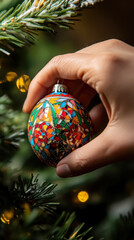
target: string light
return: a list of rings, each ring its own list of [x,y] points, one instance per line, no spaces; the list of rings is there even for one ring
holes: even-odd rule
[[[16,79],[14,78],[17,78],[17,73],[13,72],[8,72],[6,75],[6,80],[9,82],[11,82]]]
[[[11,219],[13,218],[14,214],[13,210],[8,210],[10,211],[5,210],[0,219],[1,219],[1,221],[5,224],[10,224]]]
[[[77,195],[78,200],[83,203],[87,201],[89,199],[89,195],[87,191],[80,191]]]
[[[17,73],[13,72],[7,72],[5,78],[6,79],[1,79],[0,82],[0,84],[2,84],[8,81],[9,82],[10,82],[14,81],[17,77]],[[1,69],[1,65],[0,67]]]
[[[17,88],[22,92],[26,92],[28,90],[30,82],[30,77],[27,75],[22,75],[21,77],[17,79],[16,84]]]

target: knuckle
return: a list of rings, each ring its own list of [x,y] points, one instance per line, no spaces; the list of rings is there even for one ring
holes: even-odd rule
[[[60,63],[62,59],[62,55],[56,55],[58,56],[54,56],[50,61],[50,64],[55,64],[56,65]]]
[[[97,80],[96,81],[96,89],[98,86],[98,91],[100,91],[104,90],[104,86],[106,87],[111,86],[111,76],[113,76],[116,70],[121,64],[122,60],[120,56],[118,54],[110,52],[109,52],[101,54],[98,58],[97,56],[95,64],[96,66],[95,71]]]
[[[121,59],[119,55],[115,53],[110,53],[112,52],[105,54],[105,56],[103,56],[104,58],[103,62],[104,61],[105,61],[106,66],[111,67],[109,66],[113,66],[113,64],[116,64],[121,61]]]
[[[73,55],[69,53],[67,54],[58,55],[54,57],[50,60],[49,64],[56,69],[57,69],[58,72],[59,65],[60,66],[64,67],[68,61],[71,61],[72,56]]]
[[[83,172],[85,169],[86,168],[83,154],[83,150],[82,152],[81,149],[78,148],[78,149],[73,152],[73,159],[72,164],[73,166],[72,167],[73,171],[77,173],[77,172],[81,171],[79,172]]]
[[[110,39],[106,41],[110,46],[117,46],[121,44],[122,42],[120,40],[116,39],[112,38],[114,39]]]
[[[119,64],[120,64],[122,60],[121,61],[121,57],[118,54],[110,52],[109,53],[105,53],[100,56],[99,63],[99,68],[97,68],[101,71],[103,71],[103,73],[108,73],[108,74],[113,70],[114,70],[118,63]]]
[[[73,57],[74,54],[70,53],[68,53],[66,54],[58,55],[53,57],[50,61],[52,64],[56,64],[56,65],[61,63],[62,61],[63,63],[69,60]]]

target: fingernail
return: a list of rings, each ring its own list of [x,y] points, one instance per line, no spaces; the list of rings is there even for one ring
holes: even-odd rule
[[[68,165],[66,164],[62,164],[58,166],[57,165],[56,173],[57,171],[57,175],[59,175],[61,177],[70,177],[71,175],[71,171]]]

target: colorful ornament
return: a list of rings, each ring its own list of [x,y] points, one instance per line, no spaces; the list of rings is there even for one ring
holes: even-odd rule
[[[67,92],[66,86],[61,84],[56,84],[54,87],[53,92],[38,102],[34,108],[31,113],[28,124],[28,138],[33,150],[40,160],[44,162],[49,165],[56,167],[57,163],[68,154],[77,148],[82,146],[90,141],[92,133],[91,120],[87,111],[76,99],[69,94]]]

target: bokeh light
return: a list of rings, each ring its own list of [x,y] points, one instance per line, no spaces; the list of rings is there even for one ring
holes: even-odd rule
[[[27,75],[22,75],[21,77],[17,79],[16,84],[17,88],[22,92],[27,92],[28,89],[30,84],[30,77]]]
[[[87,191],[80,191],[77,195],[77,197],[79,201],[84,203],[85,202],[89,199],[89,195]]]
[[[1,218],[1,221],[5,224],[10,224],[10,220],[13,218],[14,214],[13,210],[7,210],[9,211],[5,210],[3,214],[2,213],[0,220]]]
[[[15,72],[8,72],[6,75],[6,80],[9,82],[11,82],[16,79],[14,78],[17,78],[17,73]]]

